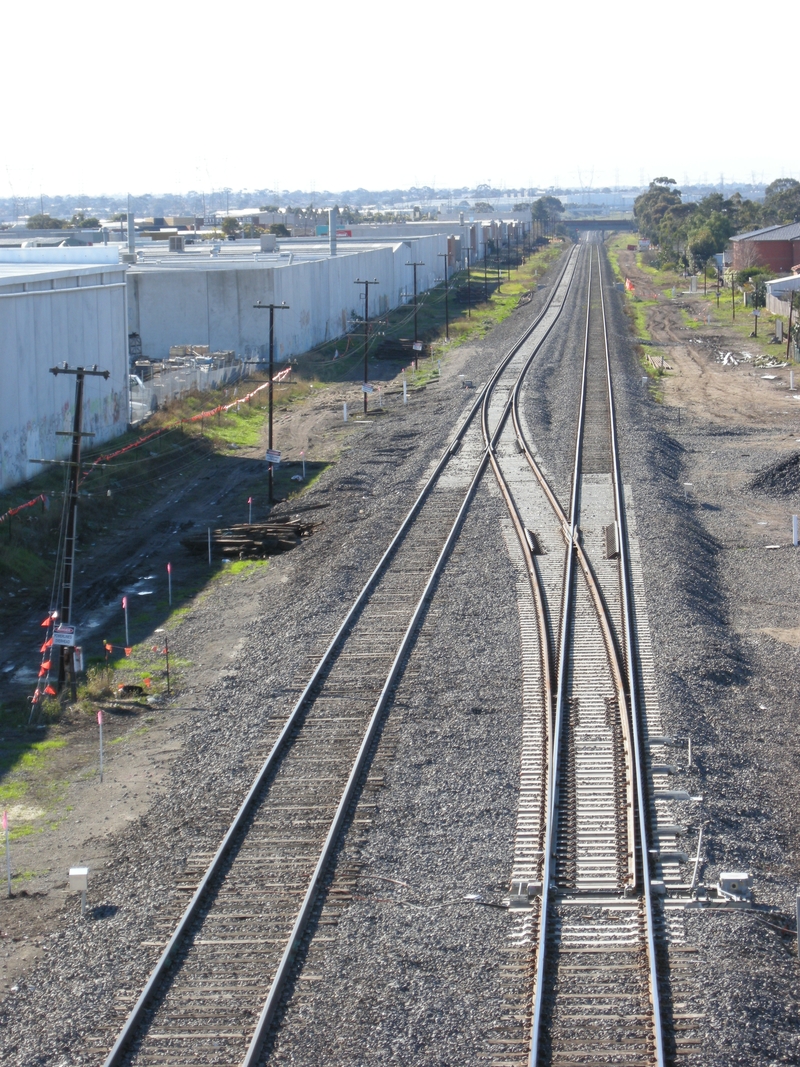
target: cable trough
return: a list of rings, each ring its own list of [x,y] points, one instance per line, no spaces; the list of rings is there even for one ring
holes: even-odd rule
[[[139,1065],[259,1063],[313,917],[324,895],[331,858],[347,830],[350,812],[362,789],[385,710],[488,460],[477,416],[501,393],[506,403],[520,352],[537,349],[560,313],[576,262],[574,250],[543,311],[507,354],[477,398],[312,673],[210,863],[199,875],[192,897],[106,1059],[106,1067],[128,1062]]]

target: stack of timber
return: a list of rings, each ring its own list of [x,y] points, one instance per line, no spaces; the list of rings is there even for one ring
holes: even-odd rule
[[[405,361],[417,358],[429,357],[431,353],[430,344],[422,342],[422,350],[415,352],[413,346],[415,342],[411,339],[395,339],[385,338],[376,353],[377,358],[401,360]]]
[[[225,528],[213,530],[211,534],[211,555],[218,558],[259,559],[295,548],[305,538],[310,535],[318,523],[305,522],[298,518],[250,524],[238,524]],[[192,534],[182,539],[182,543],[192,554],[203,555],[208,554],[208,532],[204,531]]]
[[[450,291],[455,297],[456,302],[460,304],[476,304],[485,300],[500,287],[495,274],[494,278],[488,277],[485,284],[482,275],[478,275],[477,268],[473,267],[472,279],[470,285],[460,284],[452,287]]]

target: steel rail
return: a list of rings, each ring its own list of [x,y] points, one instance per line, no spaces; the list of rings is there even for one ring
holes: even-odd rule
[[[634,635],[636,611],[630,574],[630,558],[628,548],[628,535],[617,430],[608,332],[602,282],[602,261],[598,252],[598,266],[601,280],[600,291],[605,348],[606,368],[612,447],[614,497],[619,531],[620,573],[622,592],[625,646],[629,677],[630,707],[633,727],[640,848],[641,852],[651,1001],[653,1010],[656,1067],[664,1067],[666,1063],[657,960],[652,886],[650,872],[649,831],[645,798],[644,767],[641,750],[644,738],[643,720],[639,702],[636,669],[637,662]]]
[[[559,782],[560,739],[562,730],[567,664],[567,641],[572,595],[576,520],[586,394],[589,336],[589,318],[591,299],[591,248],[589,254],[590,263],[582,379],[577,433],[575,465],[573,471],[563,587],[560,626],[556,703],[548,770],[548,797],[539,922],[539,933],[529,1060],[530,1067],[538,1067],[542,1016],[544,1001],[544,975],[547,952],[547,930],[557,825],[557,798]]]
[[[522,551],[536,613],[543,683],[543,703],[545,710],[545,734],[549,738],[551,731],[551,719],[553,707],[553,663],[551,654],[544,591],[540,574],[534,563],[533,555],[520,514],[495,455],[495,448],[510,413],[513,409],[514,398],[537,353],[559,319],[574,279],[574,267],[567,289],[563,295],[561,307],[547,330],[529,355],[520,371],[494,431],[490,432],[488,414],[488,392],[484,398],[481,417],[485,448],[500,490],[505,502]],[[561,285],[566,270],[559,280],[555,290]]]
[[[571,543],[584,575],[598,618],[612,672],[620,713],[626,772],[626,791],[628,795],[628,805],[626,812],[628,839],[628,863],[627,890],[633,891],[636,885],[634,794],[634,774],[633,767],[634,751],[631,725],[627,712],[628,695],[625,670],[619,655],[609,611],[592,567],[578,537],[573,535],[569,520],[532,453],[522,427],[519,415],[519,401],[523,380],[521,376],[514,390],[511,414],[518,444],[560,522],[566,543]]]
[[[559,668],[556,713],[548,774],[548,813],[541,901],[539,941],[529,1063],[533,1067],[538,1064],[544,993],[544,972],[547,955],[547,926],[554,855],[553,849],[558,830],[558,792],[560,785],[560,741],[563,723],[567,662],[567,642],[572,599],[573,558],[577,558],[593,601],[604,640],[617,694],[625,764],[627,802],[626,806],[628,866],[627,891],[632,891],[636,884],[636,846],[634,807],[635,766],[639,759],[628,711],[629,691],[624,668],[620,661],[607,606],[588,559],[579,541],[577,522],[585,406],[588,377],[589,327],[591,315],[593,253],[590,249],[581,393],[569,517],[565,513],[533,456],[521,425],[519,410],[520,381],[513,398],[512,415],[517,440],[531,468],[561,523],[567,546],[559,648]],[[602,299],[602,275],[600,279],[600,294]],[[604,319],[604,336],[607,344]]]
[[[366,732],[332,823],[311,881],[254,1032],[250,1045],[242,1062],[242,1067],[254,1067],[258,1063],[263,1045],[276,1012],[297,951],[316,902],[319,889],[368,760],[370,747],[375,737],[385,708],[403,662],[413,643],[417,627],[457,538],[464,518],[486,466],[488,454],[485,450],[464,499],[409,622],[373,712]]]
[[[276,767],[315,686],[334,657],[352,622],[365,603],[444,469],[456,452],[475,415],[507,366],[547,313],[571,261],[570,256],[541,312],[508,351],[479,393],[427,481],[324,652],[303,691],[289,714],[279,735],[253,781],[233,820],[149,977],[104,1063],[104,1067],[116,1067],[120,1064],[155,993],[173,962],[177,951],[206,898],[211,882],[221,869],[233,847],[237,834],[242,830],[267,779]],[[282,960],[262,1012],[266,1012],[276,982],[283,986],[297,946],[296,930]],[[475,484],[486,467],[487,457],[485,453],[479,461]],[[474,491],[471,483],[459,516]],[[313,883],[318,886],[316,871]],[[262,1042],[266,1031],[262,1028]]]
[[[255,1067],[275,1016],[298,949],[317,900],[318,892],[355,794],[392,688],[413,642],[417,626],[458,535],[465,515],[491,455],[491,448],[485,448],[458,512],[406,629],[373,712],[315,869],[282,958],[277,970],[241,1067]],[[479,395],[470,412],[469,421],[480,403],[483,416],[488,407],[488,400],[502,373],[547,312],[569,266],[569,259],[542,312],[514,345]]]

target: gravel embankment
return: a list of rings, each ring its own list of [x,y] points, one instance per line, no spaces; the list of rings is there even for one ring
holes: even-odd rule
[[[795,651],[762,632],[763,628],[798,626],[790,588],[798,570],[789,548],[769,552],[753,532],[752,517],[768,505],[767,497],[747,485],[760,471],[783,458],[776,432],[694,421],[678,423],[676,410],[659,406],[643,388],[619,294],[608,299],[624,479],[631,486],[640,540],[661,707],[666,733],[693,738],[693,769],[674,783],[704,800],[689,805],[681,818],[694,827],[705,824],[700,879],[713,886],[722,870],[752,872],[756,902],[780,908],[785,914],[687,912],[686,945],[700,950],[686,975],[677,978],[680,1010],[705,1013],[698,1061],[705,1067],[768,1067],[772,1064],[800,1063],[800,970],[795,939],[765,925],[785,926],[793,911],[795,886],[800,884],[799,802],[796,755],[800,739],[795,697],[800,679]],[[800,508],[797,493],[785,499],[787,542],[791,512]],[[689,500],[684,499],[683,482],[693,483]]]

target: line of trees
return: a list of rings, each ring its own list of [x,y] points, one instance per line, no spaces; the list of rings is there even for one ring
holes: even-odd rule
[[[684,202],[674,179],[664,176],[652,180],[647,191],[634,201],[634,212],[641,234],[657,245],[661,265],[701,269],[714,254],[722,252],[731,236],[769,226],[800,221],[800,182],[791,178],[778,179],[767,186],[763,203],[744,198],[737,192],[726,198],[717,191],[696,202]]]
[[[92,217],[87,217],[82,213],[73,215],[71,221],[52,217],[48,214],[41,213],[30,216],[26,223],[27,229],[35,230],[52,229],[90,229],[99,227],[100,223],[98,218]]]

